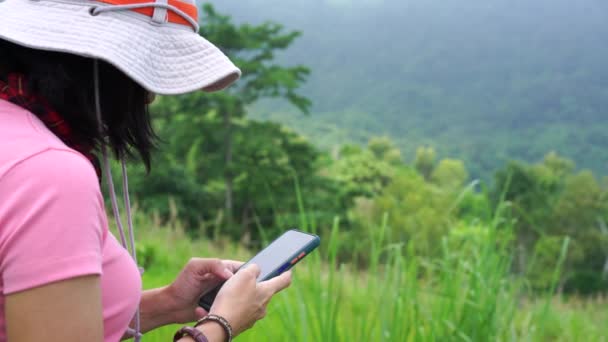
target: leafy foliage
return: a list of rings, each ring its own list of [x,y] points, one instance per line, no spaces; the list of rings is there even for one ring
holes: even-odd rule
[[[253,1],[224,0],[212,1],[241,21],[253,22],[268,18],[285,22],[305,33],[301,40],[278,57],[287,62],[307,64],[313,71],[303,91],[314,103],[312,119],[293,114],[280,103],[262,103],[256,109],[256,117],[285,123],[328,149],[346,143],[365,144],[370,137],[389,134],[406,155],[413,156],[418,146],[433,146],[439,157],[453,157],[464,161],[473,179],[491,180],[495,170],[512,158],[534,163],[551,149],[575,161],[580,166],[605,176],[608,157],[607,102],[606,89],[608,48],[603,39],[608,33],[608,13],[604,2],[593,0],[568,1],[564,0],[473,0],[449,2],[438,0],[331,1],[325,0],[291,0],[288,5],[278,0],[259,0]]]
[[[493,200],[498,204],[498,192],[505,188],[504,197],[511,205],[512,214],[516,221],[515,226],[517,237],[519,261],[516,268],[523,272],[528,264],[530,251],[534,251],[535,259],[528,273],[533,285],[544,289],[548,286],[550,277],[547,264],[556,261],[561,243],[566,236],[572,239],[560,285],[568,289],[581,288],[570,284],[581,282],[577,275],[589,278],[589,274],[596,274],[592,283],[600,283],[602,276],[600,272],[602,265],[608,258],[605,247],[607,237],[601,233],[600,226],[608,212],[608,189],[601,186],[590,171],[575,172],[573,162],[560,157],[554,153],[549,153],[542,162],[532,165],[514,162],[496,174],[496,187]]]
[[[275,54],[290,47],[299,36],[299,32],[286,32],[282,26],[271,22],[235,25],[230,17],[220,14],[210,5],[205,5],[202,33],[219,45],[244,71],[243,80],[225,92],[160,98],[152,109],[155,128],[164,140],[160,150],[154,155],[152,173],[146,177],[144,167],[133,167],[131,175],[134,196],[142,212],[166,222],[181,221],[185,230],[192,236],[225,236],[255,247],[260,246],[264,238],[296,225],[327,236],[341,220],[340,251],[335,260],[373,268],[381,261],[388,261],[388,254],[378,250],[384,242],[403,255],[414,256],[430,269],[441,259],[466,274],[467,265],[449,258],[459,246],[470,246],[461,253],[475,260],[489,250],[486,238],[500,239],[501,246],[513,259],[500,257],[500,265],[517,275],[526,277],[534,290],[552,291],[557,280],[557,290],[588,294],[604,290],[608,275],[608,182],[598,180],[591,171],[577,170],[575,162],[552,151],[535,163],[512,160],[500,165],[493,182],[469,180],[477,172],[463,159],[442,157],[441,149],[427,144],[403,151],[400,143],[386,136],[369,138],[360,144],[343,144],[326,153],[295,131],[275,122],[250,120],[247,116],[249,110],[263,98],[284,98],[300,112],[307,113],[312,103],[298,92],[309,72],[305,65],[285,66],[278,62]],[[142,251],[152,263],[156,256],[154,250]],[[568,253],[562,254],[564,241],[570,241]],[[563,268],[556,279],[555,264]]]

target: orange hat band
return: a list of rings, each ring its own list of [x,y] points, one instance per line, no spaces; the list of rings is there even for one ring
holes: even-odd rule
[[[130,10],[153,18],[155,9],[153,6],[155,0],[96,0],[99,2],[114,5],[150,4],[150,7],[136,8]],[[183,12],[195,21],[193,22],[198,22],[198,8],[194,5],[177,0],[168,0],[167,4],[175,7]],[[191,23],[180,15],[168,9],[166,20],[169,22],[182,25],[191,26]]]

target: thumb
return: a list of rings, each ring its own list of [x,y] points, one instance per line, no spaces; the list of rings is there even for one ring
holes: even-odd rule
[[[255,264],[252,264],[248,265],[242,270],[245,271],[255,278],[256,279],[258,278],[261,272],[261,270],[259,266]],[[241,273],[243,271],[241,271],[237,273]]]
[[[269,280],[262,282],[261,286],[269,288],[272,293],[276,293],[281,291],[290,286],[292,281],[292,271],[287,271],[282,274]]]

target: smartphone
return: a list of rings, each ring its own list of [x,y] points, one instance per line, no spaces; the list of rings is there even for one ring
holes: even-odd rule
[[[261,270],[260,274],[257,279],[258,283],[277,276],[290,269],[312,251],[320,245],[320,238],[315,235],[306,233],[296,230],[290,230],[284,233],[238,269],[244,268],[250,264],[255,264],[259,266]],[[222,283],[203,295],[199,301],[199,305],[207,311],[209,311],[216,296],[224,283]]]

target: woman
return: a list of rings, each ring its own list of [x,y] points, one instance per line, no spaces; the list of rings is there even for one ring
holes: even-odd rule
[[[137,341],[145,332],[167,324],[192,322],[203,317],[194,327],[183,327],[174,338],[180,341],[225,341],[247,329],[264,316],[266,305],[273,295],[290,284],[290,273],[256,285],[258,267],[252,266],[232,275],[240,263],[214,259],[191,259],[171,285],[142,293],[139,269],[127,251],[127,240],[119,220],[121,246],[109,231],[100,188],[101,177],[108,181],[115,217],[119,217],[108,166],[108,148],[124,161],[125,156],[137,153],[149,168],[154,136],[147,109],[154,93],[177,94],[198,90],[213,91],[223,89],[239,77],[240,71],[214,46],[198,35],[197,9],[193,2],[174,0],[0,0],[0,304],[0,341],[116,341],[133,335]],[[196,305],[200,295],[222,279],[228,279],[208,313]],[[103,163],[97,162],[96,151],[103,155]]]

